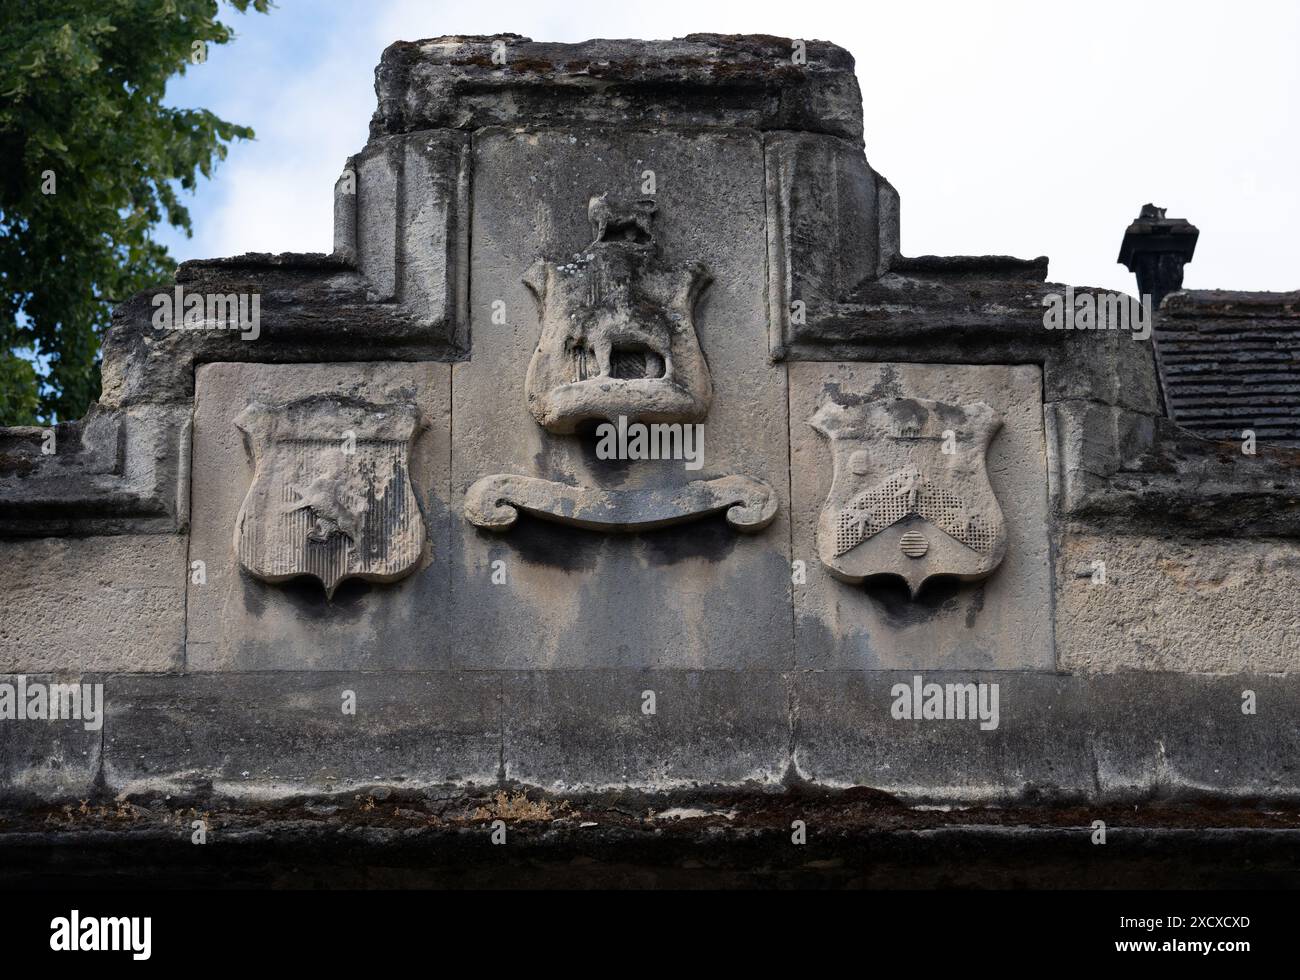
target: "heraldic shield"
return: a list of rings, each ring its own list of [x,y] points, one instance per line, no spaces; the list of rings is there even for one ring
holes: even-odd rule
[[[318,396],[276,406],[253,403],[235,419],[255,466],[254,478],[236,519],[234,545],[241,565],[258,580],[280,582],[304,575],[320,579],[329,599],[342,581],[353,577],[378,582],[396,581],[410,573],[421,559],[426,536],[420,510],[409,476],[410,447],[422,424],[414,403],[377,405],[354,398]]]
[[[853,584],[875,575],[896,575],[904,579],[914,597],[929,578],[946,575],[970,582],[987,576],[1001,564],[1008,543],[1005,522],[986,470],[986,450],[1003,421],[985,402],[957,405],[906,397],[845,406],[832,401],[823,404],[808,423],[831,440],[834,469],[832,487],[820,515],[816,538],[820,559],[836,577]]]

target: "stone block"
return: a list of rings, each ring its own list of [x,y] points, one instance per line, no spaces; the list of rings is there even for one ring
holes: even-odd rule
[[[357,265],[367,278],[371,300],[398,303],[411,317],[427,323],[458,346],[467,343],[464,318],[468,266],[469,138],[466,134],[437,130],[375,140],[349,161],[356,175],[352,212],[343,211],[335,236],[345,241],[353,228]]]
[[[104,713],[95,718],[89,711],[78,711],[75,717],[50,720],[44,708],[45,717],[18,717],[17,703],[26,687],[29,697],[23,699],[30,705],[30,688],[44,685],[48,696],[49,685],[91,685],[104,682],[100,675],[62,673],[58,674],[0,674],[0,697],[8,702],[0,719],[0,804],[48,803],[86,799],[92,795],[100,765]],[[105,705],[101,703],[97,711],[105,711]]]
[[[1201,800],[1221,795],[1278,803],[1300,799],[1300,724],[1294,708],[1300,701],[1300,677],[1241,674],[1220,677],[1180,673],[1080,675],[1087,683],[1090,740],[1097,776],[1097,791],[1099,799],[1142,799]]]
[[[483,131],[475,136],[472,316],[474,356],[453,367],[453,473],[455,529],[453,534],[454,664],[477,667],[784,667],[790,663],[790,626],[784,371],[767,362],[762,151],[758,135],[694,132],[666,140],[658,134],[590,129],[579,133]],[[713,280],[694,305],[694,328],[711,370],[713,395],[704,421],[703,468],[689,471],[682,460],[601,460],[596,455],[597,438],[590,429],[564,434],[549,432],[529,413],[525,379],[542,330],[539,306],[523,277],[540,260],[561,264],[592,243],[591,200],[602,194],[621,201],[637,198],[646,170],[656,174],[654,238],[665,268],[702,264]],[[692,482],[740,475],[764,482],[776,494],[776,518],[766,529],[741,535],[720,516],[646,532],[610,534],[526,516],[499,533],[473,526],[463,518],[466,491],[482,478],[509,475],[604,491],[668,491],[668,496]]]
[[[439,128],[474,130],[487,126],[627,126],[631,120],[659,127],[715,127],[824,132],[862,143],[861,97],[850,53],[830,42],[755,35],[697,34],[671,40],[596,39],[575,43],[536,42],[517,35],[441,37],[389,45],[376,71],[377,111],[371,122],[371,137]]]
[[[119,536],[0,541],[0,576],[5,600],[0,605],[0,670],[17,671],[91,670],[98,671],[169,671],[181,667],[185,630],[186,538],[174,535],[127,535]]]
[[[882,254],[877,204],[877,177],[868,164],[861,147],[844,139],[807,133],[776,132],[764,134],[768,206],[769,273],[772,277],[772,318],[782,328],[774,331],[773,346],[783,349],[790,340],[817,339],[816,320],[825,316],[863,280],[876,277]],[[792,303],[801,303],[797,319],[792,315]]]
[[[443,363],[364,363],[316,365],[211,364],[198,371],[192,475],[193,489],[190,561],[204,561],[207,583],[189,586],[186,667],[190,670],[419,669],[445,665],[448,648],[447,516],[449,412],[449,368]],[[252,405],[278,406],[302,398],[352,399],[374,404],[415,404],[425,427],[413,438],[407,468],[427,539],[415,571],[397,580],[346,578],[329,597],[321,581],[305,576],[277,582],[256,578],[242,567],[234,543],[241,511],[255,472],[236,419]],[[274,514],[267,515],[251,532],[273,534]],[[310,451],[326,456],[339,450],[333,442]],[[269,421],[285,417],[284,411],[270,409]],[[345,432],[327,433],[328,440],[343,440]],[[325,543],[331,546],[343,540],[337,533]]]
[[[510,671],[504,677],[504,773],[506,778],[558,792],[627,787],[658,791],[722,784],[775,787],[788,769],[790,735],[786,676],[773,671],[589,670]],[[643,711],[652,693],[654,714]]]
[[[919,803],[993,803],[1010,800],[1064,801],[1085,797],[1094,778],[1087,743],[1086,700],[1080,696],[1079,684],[1068,677],[1028,672],[872,671],[799,671],[794,682],[795,768],[801,778],[827,786],[868,786]],[[922,695],[931,683],[942,687],[946,712],[949,685],[977,685],[976,719],[968,717],[894,717],[897,684],[912,690],[919,676]],[[992,685],[997,685],[997,728],[985,728],[979,718],[978,685],[987,685],[984,705],[992,707]],[[954,709],[968,694],[956,692],[952,700]]]
[[[254,796],[341,792],[381,784],[411,788],[493,783],[498,775],[500,755],[500,682],[493,674],[444,672],[390,673],[310,672],[229,673],[160,678],[112,678],[105,696],[110,708],[105,729],[104,776],[107,787],[117,794],[186,793],[210,789],[220,796]],[[344,697],[350,690],[355,696],[355,714],[343,713]]]
[[[850,669],[1052,669],[1054,664],[1047,503],[1046,452],[1044,444],[1040,370],[1033,365],[993,366],[798,362],[790,365],[792,506],[794,530],[794,559],[805,562],[807,582],[794,585],[797,663],[804,667]],[[985,403],[1003,420],[986,453],[986,472],[1005,522],[1006,550],[1001,562],[983,580],[963,582],[932,577],[914,597],[896,578],[869,578],[857,585],[835,579],[818,555],[817,527],[832,487],[832,442],[807,424],[827,401],[853,406],[903,398],[927,399],[952,405]],[[905,531],[922,534],[933,547],[948,543],[946,531],[912,516],[880,534],[898,536],[901,549]],[[945,477],[941,468],[921,474],[942,490]]]
[[[1300,544],[1277,540],[1171,540],[1146,536],[1066,535],[1057,560],[1056,630],[1060,668],[1073,671],[1105,673],[1124,671],[1182,671],[1198,673],[1283,672],[1300,669],[1300,597],[1294,584],[1300,579]]]

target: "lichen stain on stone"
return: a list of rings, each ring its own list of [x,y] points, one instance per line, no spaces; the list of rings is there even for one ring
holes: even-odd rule
[[[845,390],[839,382],[826,382],[825,392],[835,403],[845,407],[854,407],[877,401],[902,398],[903,393],[895,368],[891,365],[884,365],[881,370],[880,377],[865,395]]]

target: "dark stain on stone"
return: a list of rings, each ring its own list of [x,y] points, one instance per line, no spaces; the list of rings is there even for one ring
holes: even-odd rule
[[[290,604],[298,613],[307,618],[339,620],[349,622],[357,620],[366,607],[364,597],[372,590],[372,583],[359,579],[350,579],[340,584],[331,599],[327,600],[323,584],[316,578],[304,575],[281,583],[264,583],[241,571],[242,597],[245,610],[255,619],[259,619],[265,614],[271,590]]]
[[[31,460],[17,454],[0,454],[0,475],[15,475],[25,476],[36,468],[36,464]]]
[[[845,391],[839,381],[827,381],[824,386],[824,391],[835,403],[844,407],[855,407],[883,400],[897,399],[902,397],[902,390],[897,377],[897,370],[892,366],[884,366],[881,371],[881,377],[865,395],[855,391]]]
[[[580,428],[577,437],[580,441],[582,455],[587,467],[597,478],[603,487],[618,487],[624,485],[631,467],[639,461],[627,459],[600,459],[597,455],[597,447],[600,441],[596,433],[600,423],[594,421]]]
[[[967,628],[974,628],[977,617],[984,607],[985,597],[985,587],[982,583],[973,590],[969,604],[966,611],[965,624]]]
[[[832,381],[825,384],[824,391],[831,401],[843,407],[852,407],[863,404],[871,399],[867,396],[852,392],[845,392],[839,382]]]
[[[540,478],[568,484],[580,484],[584,482],[583,478],[573,473],[571,465],[572,460],[566,446],[560,440],[571,438],[565,435],[546,439],[541,449],[533,455],[534,475]]]
[[[251,578],[246,572],[240,569],[240,578],[242,589],[242,597],[245,610],[254,618],[260,618],[265,610],[264,584]]]
[[[513,555],[528,563],[557,569],[566,572],[589,571],[595,567],[600,553],[606,542],[606,534],[535,518],[521,513],[516,523],[505,533],[496,533],[479,528],[475,529],[480,539],[490,542],[492,559],[502,557],[509,562],[509,555]]]
[[[639,537],[647,559],[654,566],[672,565],[681,560],[694,558],[717,562],[730,555],[737,543],[738,533],[726,523],[724,512],[700,520],[647,532]]]
[[[310,576],[301,576],[275,586],[283,597],[304,617],[316,619],[328,619],[333,623],[358,621],[367,608],[365,597],[374,589],[371,582],[355,578],[346,580],[337,587],[331,599],[327,599],[324,587],[318,579]]]
[[[880,379],[872,388],[867,397],[867,401],[902,397],[902,391],[897,374],[897,369],[891,365],[885,365],[882,369]]]
[[[940,614],[956,611],[963,582],[951,576],[937,576],[926,582],[917,596],[913,599],[905,582],[896,575],[879,575],[865,579],[862,589],[882,611],[889,625],[895,629],[928,622]]]
[[[900,399],[893,401],[889,409],[889,414],[892,420],[902,428],[914,428],[919,430],[925,426],[929,416],[929,411],[921,402],[915,399]]]
[[[826,668],[833,665],[833,656],[839,641],[827,625],[818,617],[810,615],[799,615],[796,620],[795,629],[796,662],[799,667]],[[858,640],[866,645],[865,636]]]

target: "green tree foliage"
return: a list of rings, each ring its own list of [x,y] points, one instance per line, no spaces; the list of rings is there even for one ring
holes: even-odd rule
[[[113,304],[142,289],[167,282],[175,268],[164,247],[150,237],[162,219],[190,234],[190,217],[175,188],[193,189],[199,174],[207,177],[231,140],[252,138],[251,129],[224,121],[207,110],[170,108],[162,104],[168,79],[192,66],[201,71],[208,45],[225,44],[234,36],[219,20],[217,0],[1,0],[0,5],[0,425],[79,419],[100,392],[99,347]],[[226,0],[233,9],[267,12],[270,0]],[[21,351],[38,354],[36,367]]]

